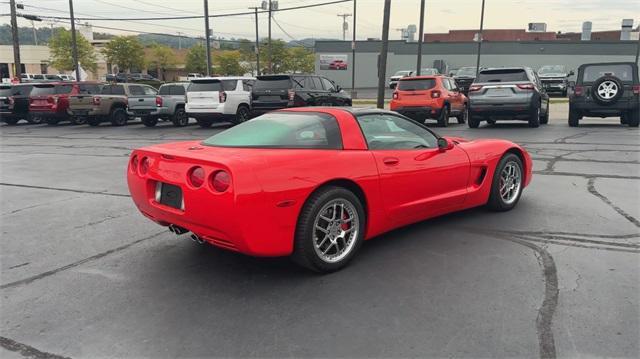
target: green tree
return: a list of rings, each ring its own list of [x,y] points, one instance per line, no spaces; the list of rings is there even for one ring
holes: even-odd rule
[[[287,55],[284,60],[283,65],[283,72],[300,73],[313,73],[315,66],[315,57],[313,52],[303,47],[292,47],[287,49]]]
[[[285,71],[285,68],[284,64],[286,60],[287,54],[287,50],[285,41],[279,40],[272,40],[272,63],[273,73],[280,73]],[[268,68],[268,42],[263,39],[260,45],[260,54],[262,73],[269,73]]]
[[[196,44],[190,48],[186,56],[185,65],[185,71],[193,73],[206,73],[206,51],[205,47],[201,44]]]
[[[238,52],[239,50],[241,64],[244,69],[245,73],[255,73],[257,69],[256,68],[256,60],[255,47],[254,43],[246,39],[241,39],[239,43]]]
[[[144,48],[135,36],[117,36],[107,43],[102,51],[108,62],[117,65],[120,71],[124,70],[128,73],[133,69],[142,69],[144,66]]]
[[[49,42],[49,46],[51,57],[51,65],[57,69],[63,71],[70,71],[76,69],[73,60],[71,31],[59,27]],[[92,46],[84,37],[77,33],[76,39],[78,51],[78,60],[82,68],[95,73],[97,69],[96,55]]]
[[[229,51],[222,51],[215,59],[215,73],[223,75],[232,76],[237,76],[245,74],[245,69],[240,65],[241,55],[239,51]]]
[[[169,47],[165,45],[154,44],[152,47],[151,59],[148,61],[150,65],[156,68],[161,80],[165,80],[164,72],[167,68],[175,65],[177,61],[174,51]]]

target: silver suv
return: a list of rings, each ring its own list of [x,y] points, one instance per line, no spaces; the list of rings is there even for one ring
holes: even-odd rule
[[[477,128],[481,121],[486,121],[490,124],[494,124],[498,120],[523,120],[528,121],[529,127],[537,127],[541,124],[547,124],[549,119],[549,97],[542,85],[536,73],[529,67],[513,67],[511,68],[489,68],[481,70],[478,76],[470,87],[468,95],[470,106],[470,116],[468,122],[470,128]]]

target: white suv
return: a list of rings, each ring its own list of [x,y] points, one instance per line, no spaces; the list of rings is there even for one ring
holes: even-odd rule
[[[249,119],[250,113],[250,108],[251,88],[256,78],[248,77],[206,77],[191,80],[186,93],[186,98],[185,109],[189,117],[195,118],[201,127],[210,127],[215,120],[229,120],[235,124],[241,123]]]

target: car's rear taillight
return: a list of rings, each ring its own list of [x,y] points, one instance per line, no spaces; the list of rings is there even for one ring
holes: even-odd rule
[[[227,96],[226,92],[222,91],[220,92],[219,93],[219,103],[224,103],[226,101],[227,97]]]
[[[392,98],[397,100],[399,97],[399,95],[397,91],[396,91],[394,92],[393,93]]]
[[[438,90],[435,90],[431,91],[431,97],[434,98],[440,98],[441,96],[441,92]]]
[[[51,95],[47,97],[47,102],[53,104],[57,104],[58,102],[58,97],[56,96],[51,96]]]
[[[575,86],[574,89],[574,94],[577,96],[582,96],[584,92],[584,88],[581,86]]]
[[[97,96],[93,96],[92,99],[92,104],[96,106],[99,106],[101,102],[101,98]]]
[[[215,191],[220,192],[224,192],[229,188],[231,181],[230,175],[226,171],[220,170],[211,175],[211,185]]]
[[[198,166],[191,168],[188,173],[188,180],[190,184],[194,187],[198,188],[202,186],[204,184],[205,178],[205,172],[203,168]]]
[[[156,96],[155,101],[157,107],[162,107],[163,105],[163,98],[160,96]]]
[[[636,95],[640,94],[640,84],[638,85],[633,85],[632,89],[634,94],[636,94]]]
[[[140,161],[139,168],[139,173],[140,175],[144,175],[148,172],[149,168],[149,159],[146,157],[145,157]]]
[[[295,97],[295,91],[291,89],[289,90],[288,91],[288,97],[289,101],[294,101]]]
[[[525,90],[533,90],[535,88],[533,84],[531,83],[526,83],[524,84],[519,84],[515,85],[520,89]]]
[[[469,88],[469,92],[473,92],[481,90],[483,86],[481,85],[471,85]]]

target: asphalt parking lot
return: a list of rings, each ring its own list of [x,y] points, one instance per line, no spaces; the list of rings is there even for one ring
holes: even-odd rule
[[[435,130],[442,134],[475,138],[504,137],[524,145],[534,157],[534,180],[513,212],[495,213],[479,208],[424,222],[383,235],[366,243],[351,265],[342,271],[324,276],[312,274],[283,259],[258,259],[235,254],[178,237],[140,215],[128,195],[124,172],[131,149],[154,143],[205,138],[225,127],[202,129],[195,125],[178,129],[165,122],[152,129],[138,124],[122,127],[21,125],[0,127],[1,265],[0,291],[1,301],[0,357],[15,357],[191,357],[640,357],[640,132],[613,119],[587,119],[577,128],[567,127],[567,104],[552,104],[550,124],[533,130],[524,122],[502,123],[473,130],[457,124]]]

